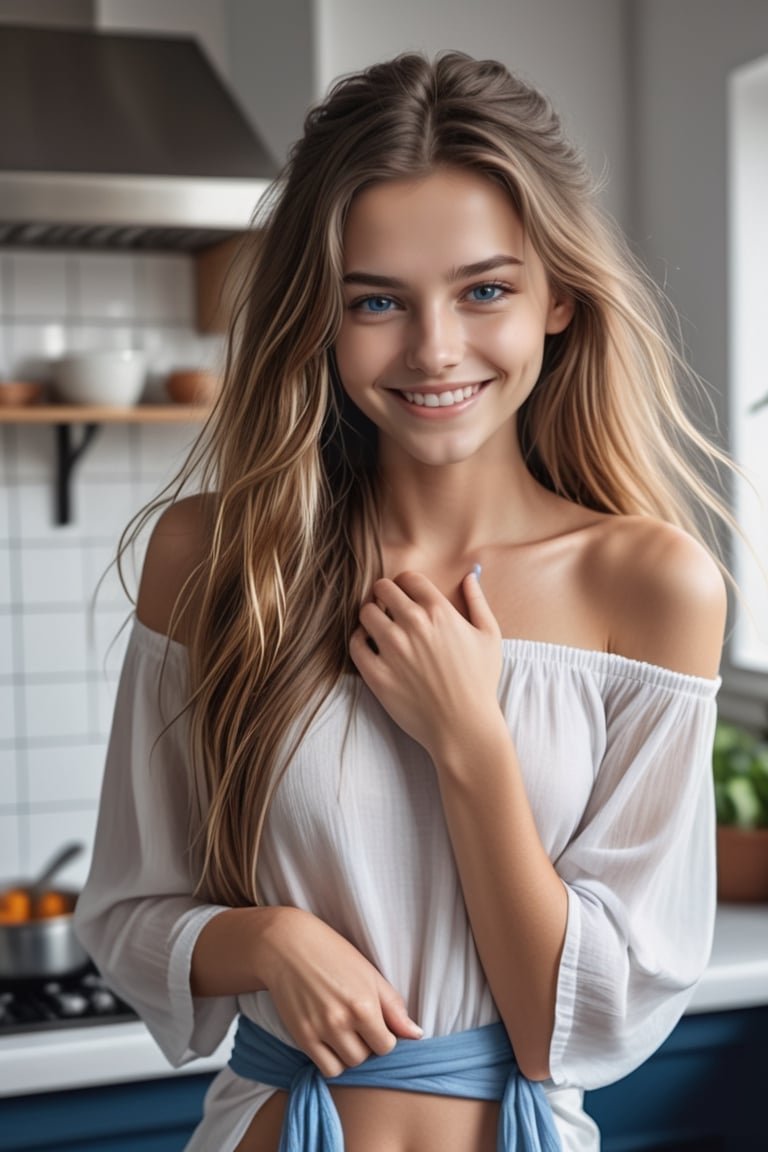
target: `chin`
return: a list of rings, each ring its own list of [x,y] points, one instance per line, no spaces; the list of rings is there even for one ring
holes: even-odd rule
[[[423,465],[434,467],[447,467],[462,464],[474,458],[478,452],[478,447],[474,445],[454,445],[429,446],[422,446],[406,449],[410,456]]]

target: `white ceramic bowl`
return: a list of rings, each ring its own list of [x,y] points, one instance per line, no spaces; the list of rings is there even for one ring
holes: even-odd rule
[[[57,362],[54,372],[55,387],[60,399],[69,403],[114,406],[129,406],[137,403],[145,387],[147,367],[145,354],[138,350],[100,350],[67,355]]]

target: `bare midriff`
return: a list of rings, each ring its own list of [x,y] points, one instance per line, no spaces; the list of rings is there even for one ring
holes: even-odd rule
[[[355,1088],[331,1088],[343,1129],[346,1152],[446,1152],[495,1152],[499,1111],[498,1103],[385,1089]],[[237,1152],[277,1152],[287,1094],[277,1091],[260,1110],[237,1147]]]

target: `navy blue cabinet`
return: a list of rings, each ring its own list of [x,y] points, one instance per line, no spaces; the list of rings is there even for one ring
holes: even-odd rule
[[[768,1007],[686,1016],[661,1048],[637,1071],[612,1086],[586,1094],[585,1106],[602,1131],[602,1152],[768,1152]]]
[[[585,1103],[602,1131],[602,1152],[768,1152],[768,1007],[685,1017],[667,1042],[636,1072],[610,1087],[587,1093]],[[187,1075],[148,1081],[72,1091],[0,1099],[0,1152],[181,1152],[200,1115],[211,1075]]]
[[[185,1075],[176,1077],[111,1086],[0,1099],[0,1151],[5,1152],[151,1152],[181,1152],[201,1114],[203,1098],[212,1075]]]

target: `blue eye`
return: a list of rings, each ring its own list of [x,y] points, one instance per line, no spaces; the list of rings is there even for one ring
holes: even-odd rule
[[[383,313],[392,309],[394,302],[391,298],[383,296],[372,296],[359,301],[356,306],[363,310],[373,313]]]
[[[495,300],[505,293],[502,285],[487,283],[472,288],[469,292],[469,296],[473,301],[482,302]]]

